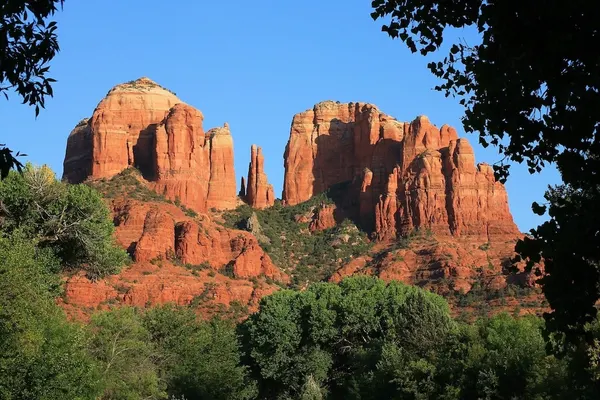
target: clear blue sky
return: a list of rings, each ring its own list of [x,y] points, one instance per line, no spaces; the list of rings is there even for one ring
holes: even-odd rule
[[[436,81],[426,68],[427,59],[411,54],[401,42],[391,40],[370,17],[370,1],[308,0],[301,2],[275,0],[225,1],[88,0],[84,1],[66,0],[64,10],[58,14],[60,53],[51,63],[51,75],[58,80],[54,87],[55,94],[36,120],[33,109],[21,104],[15,94],[7,101],[0,99],[4,125],[0,141],[29,155],[28,159],[36,164],[48,164],[61,176],[67,136],[79,119],[91,116],[96,105],[113,85],[145,76],[174,91],[184,101],[200,109],[205,115],[205,130],[229,121],[235,144],[235,165],[238,178],[246,174],[251,144],[262,146],[266,161],[266,171],[279,197],[283,183],[283,152],[287,141],[292,116],[323,100],[374,102],[383,111],[401,120],[412,120],[416,115],[425,114],[438,126],[447,123],[457,128],[464,137],[460,120],[462,109],[455,100],[446,98],[432,89]],[[511,210],[520,229],[525,232],[541,221],[530,210],[531,201],[540,201],[547,184],[558,182],[558,175],[553,169],[531,177],[525,167],[516,166],[507,185]],[[469,135],[477,160],[492,163],[500,159],[493,148],[483,149],[477,143],[477,137]],[[467,33],[460,33],[470,40],[475,40]]]

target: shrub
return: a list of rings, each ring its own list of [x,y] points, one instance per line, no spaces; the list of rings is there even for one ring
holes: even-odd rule
[[[188,263],[184,264],[184,267],[189,270],[194,271],[200,271],[208,269],[212,268],[211,267],[210,263],[208,261],[204,261],[203,263],[196,265],[190,264]]]
[[[312,212],[318,207],[334,203],[334,199],[344,192],[344,184],[333,187],[327,192],[315,196],[306,202],[293,206],[283,206],[278,200],[274,206],[263,210],[254,210],[247,205],[243,205],[234,210],[223,214],[226,226],[236,229],[246,229],[246,221],[256,212],[262,234],[269,240],[260,242],[262,246],[276,264],[292,274],[292,286],[301,287],[308,283],[321,281],[329,278],[334,271],[344,263],[357,256],[365,254],[369,251],[371,244],[366,234],[358,229],[348,218],[333,228],[318,232],[308,233],[308,223],[298,222],[296,217],[305,214]]]
[[[56,180],[51,170],[46,167],[36,168],[28,164],[22,174],[11,172],[8,177],[0,182],[0,200],[4,206],[5,211],[3,227],[4,232],[9,233],[19,230],[35,241],[42,248],[51,249],[60,259],[64,269],[84,269],[90,278],[94,278],[117,272],[120,266],[128,262],[128,257],[125,251],[116,245],[113,235],[114,228],[108,209],[97,191],[85,185],[69,185]]]
[[[221,268],[219,271],[221,274],[226,276],[232,279],[234,279],[236,278],[234,272],[233,264],[232,261]]]

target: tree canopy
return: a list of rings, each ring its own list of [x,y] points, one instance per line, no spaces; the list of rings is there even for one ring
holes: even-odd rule
[[[442,50],[447,31],[458,28],[473,27],[479,32],[479,43],[468,43],[459,39],[449,45],[448,53],[441,59],[429,63],[429,70],[442,81],[436,88],[447,96],[456,96],[465,108],[463,121],[466,132],[478,132],[481,145],[495,145],[504,157],[494,168],[497,178],[504,182],[509,174],[508,160],[527,164],[531,173],[539,172],[547,163],[556,163],[565,184],[548,190],[545,205],[533,204],[533,211],[541,215],[548,211],[549,221],[531,231],[531,235],[516,246],[521,258],[527,260],[529,268],[543,260],[545,273],[541,283],[553,311],[547,315],[549,329],[565,331],[571,340],[578,340],[585,336],[585,325],[596,317],[595,303],[600,299],[598,264],[600,260],[600,211],[593,205],[599,203],[600,165],[600,113],[600,34],[595,3],[582,0],[569,2],[549,1],[509,2],[474,0],[435,2],[420,0],[374,0],[372,18],[386,20],[381,29],[393,38],[399,38],[414,52],[426,55]]]
[[[258,313],[251,316],[242,328],[245,340],[244,347],[255,378],[260,384],[260,397],[265,398],[276,398],[280,396],[297,396],[314,389],[315,385],[328,388],[334,398],[371,398],[372,383],[377,375],[378,365],[386,351],[399,351],[407,358],[427,359],[456,326],[450,317],[448,305],[441,297],[417,288],[394,282],[388,284],[376,278],[364,277],[346,278],[341,284],[321,283],[311,285],[307,291],[299,292],[285,290],[263,299]]]
[[[11,170],[6,179],[0,181],[0,221],[3,233],[9,235],[19,231],[42,248],[49,249],[60,259],[62,270],[85,270],[90,278],[95,278],[116,272],[129,260],[126,252],[117,246],[113,237],[114,227],[109,211],[98,192],[87,185],[70,185],[56,180],[53,172],[47,167],[35,167],[28,163],[21,174]]]
[[[541,321],[536,317],[516,319],[505,314],[480,320],[472,325],[464,325],[452,320],[447,303],[441,297],[418,288],[395,282],[386,283],[376,277],[348,277],[339,284],[318,283],[301,292],[284,290],[262,299],[259,311],[240,326],[244,356],[242,360],[248,365],[259,387],[259,398],[270,399],[422,399],[438,398],[449,399],[480,398],[562,398],[567,365],[546,353]]]
[[[56,22],[47,20],[64,4],[64,0],[4,0],[0,5],[0,92],[8,99],[8,92],[13,89],[21,98],[23,103],[35,107],[35,116],[39,114],[40,108],[45,108],[45,97],[53,95],[52,84],[55,80],[47,76],[49,69],[48,63],[53,59],[59,49],[56,33],[57,26]],[[0,144],[0,178],[5,178],[12,167],[20,170],[23,166],[17,158],[20,154],[13,155],[12,150]]]
[[[94,361],[87,352],[85,336],[82,327],[68,323],[63,312],[55,303],[54,297],[59,293],[59,278],[50,271],[57,269],[59,262],[51,253],[35,247],[31,241],[20,235],[14,235],[10,238],[0,237],[0,321],[0,399],[39,399],[50,400],[95,398],[101,392],[98,384],[99,372]]]

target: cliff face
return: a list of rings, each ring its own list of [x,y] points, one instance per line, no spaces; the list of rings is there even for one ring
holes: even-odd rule
[[[135,262],[147,262],[157,259],[175,258],[184,264],[197,265],[206,263],[215,270],[230,267],[230,273],[236,278],[248,278],[264,276],[285,282],[288,278],[273,265],[269,256],[260,247],[256,238],[250,233],[245,231],[226,229],[214,223],[207,214],[196,219],[188,217],[176,206],[163,203],[141,202],[128,199],[119,199],[111,202],[116,228],[117,241],[131,253]]]
[[[264,157],[262,153],[262,149],[253,144],[251,147],[251,159],[249,166],[247,184],[246,181],[242,180],[242,187],[240,194],[247,203],[254,208],[261,209],[272,206],[275,199],[273,186],[268,181],[267,176],[264,171]]]
[[[449,126],[435,127],[424,115],[409,123],[400,122],[380,111],[372,104],[356,103],[342,104],[328,101],[316,105],[312,109],[294,116],[284,158],[285,174],[283,201],[291,205],[297,204],[340,183],[350,182],[346,204],[350,206],[363,227],[381,240],[390,239],[410,232],[416,228],[431,230],[435,235],[474,236],[488,241],[514,238],[519,232],[510,215],[505,187],[494,180],[492,168],[484,164],[476,165],[472,148],[465,139],[459,139],[455,130]]]
[[[63,179],[74,184],[89,179],[110,178],[131,166],[138,168],[156,191],[197,211],[204,211],[210,208],[227,209],[234,208],[236,203],[236,189],[233,159],[233,143],[228,126],[211,130],[205,133],[202,126],[203,116],[200,111],[184,103],[173,94],[147,78],[115,86],[99,104],[90,119],[80,122],[69,136],[64,164]]]
[[[228,305],[235,300],[255,311],[260,298],[275,291],[278,287],[267,283],[264,279],[272,279],[286,284],[290,278],[273,264],[268,254],[260,247],[256,238],[249,232],[224,228],[207,215],[190,218],[177,205],[161,202],[147,201],[143,202],[124,197],[107,200],[115,222],[117,242],[131,254],[134,262],[118,274],[96,281],[91,281],[81,274],[66,278],[64,307],[72,316],[85,318],[87,312],[82,312],[82,308],[105,309],[111,304],[124,304],[144,307],[150,304],[176,303],[182,305],[189,305],[196,299],[198,309],[205,315],[210,315],[218,304]]]

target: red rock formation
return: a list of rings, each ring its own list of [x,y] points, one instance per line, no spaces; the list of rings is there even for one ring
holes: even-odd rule
[[[245,231],[231,230],[207,223],[199,224],[193,221],[186,221],[178,224],[175,242],[176,253],[183,263],[196,265],[208,262],[213,268],[218,269],[231,266],[234,276],[243,278],[265,276],[284,282],[289,279],[274,266],[269,256],[262,249],[253,235]]]
[[[396,166],[388,178],[388,182],[386,192],[381,195],[375,209],[375,231],[379,240],[392,239],[396,238],[396,215],[398,203],[397,192],[399,170]]]
[[[382,167],[388,168],[390,173],[396,163],[404,130],[403,124],[381,113],[372,105],[360,103],[342,104],[328,101],[317,104],[313,109],[294,116],[290,136],[284,156],[285,172],[283,199],[287,204],[293,205],[308,200],[314,195],[322,192],[334,184],[352,180],[367,167],[373,173],[371,187],[381,185]]]
[[[66,156],[64,162],[64,170],[63,179],[72,182],[83,182],[91,174],[92,158],[92,141],[91,130],[88,117],[79,122],[70,134],[67,143]]]
[[[65,278],[65,296],[61,304],[73,318],[85,319],[90,310],[107,308],[112,304],[127,304],[141,307],[172,302],[176,304],[184,305],[196,302],[202,314],[207,316],[216,310],[213,305],[229,305],[233,300],[248,306],[250,311],[256,311],[260,298],[275,291],[277,287],[266,283],[264,277],[284,283],[289,282],[289,277],[275,266],[259,245],[257,239],[250,232],[228,229],[216,224],[206,214],[191,219],[178,207],[173,204],[141,201],[119,197],[109,203],[115,221],[117,242],[133,255],[134,263],[117,274],[95,281],[90,281],[83,273]]]
[[[136,263],[116,275],[92,282],[81,273],[65,279],[65,297],[59,303],[74,318],[85,319],[90,312],[97,309],[107,309],[116,304],[144,307],[151,305],[170,303],[181,305],[195,304],[199,311],[207,317],[219,309],[213,306],[217,305],[226,306],[235,301],[248,306],[250,312],[256,311],[261,298],[277,290],[276,286],[239,279],[232,279],[206,270],[194,271],[175,265],[168,261],[164,261],[156,265],[146,262]]]
[[[109,178],[132,166],[138,168],[154,190],[172,200],[177,200],[186,206],[200,212],[211,208],[230,209],[236,207],[236,190],[233,154],[233,142],[227,126],[211,130],[205,134],[202,126],[203,116],[201,112],[178,99],[175,95],[147,78],[115,86],[100,103],[89,121],[78,124],[69,137],[65,157],[63,179],[76,184],[86,179]]]
[[[486,243],[478,242],[472,237],[441,236],[421,234],[410,238],[404,247],[398,248],[381,243],[376,251],[377,257],[364,256],[359,257],[338,269],[331,277],[330,281],[338,282],[346,276],[360,274],[375,275],[385,280],[398,280],[405,283],[435,289],[443,293],[452,290],[468,292],[474,283],[478,282],[487,290],[497,290],[506,286],[508,280],[522,286],[534,286],[535,274],[531,272],[524,272],[524,265],[518,266],[521,272],[515,275],[507,275],[504,267],[514,255],[515,240]]]
[[[248,204],[254,208],[261,209],[272,206],[275,199],[273,186],[269,184],[266,174],[264,172],[264,159],[261,148],[255,145],[251,145],[251,160],[249,164],[247,187],[244,193],[244,199]]]
[[[200,211],[207,210],[207,198],[210,175],[210,160],[209,147],[202,126],[203,116],[201,112],[190,106],[183,103],[179,103],[170,109],[169,113],[163,121],[151,128],[153,132],[155,146],[152,176],[154,190],[173,200],[177,199],[187,206]]]
[[[510,216],[505,188],[494,180],[492,168],[484,164],[475,165],[473,150],[466,140],[458,138],[455,130],[445,125],[438,129],[423,115],[411,123],[398,122],[369,104],[324,102],[294,117],[285,156],[284,202],[294,205],[347,181],[342,198],[336,205],[322,204],[295,218],[308,226],[305,234],[334,227],[345,215],[356,220],[379,240],[372,252],[351,260],[332,275],[335,282],[350,274],[369,274],[423,286],[468,291],[476,281],[495,291],[511,280],[533,285],[532,274],[526,273],[508,277],[502,267],[513,254],[515,236],[520,235]],[[64,179],[71,182],[110,177],[133,165],[142,172],[144,185],[201,213],[192,219],[178,205],[121,198],[110,201],[118,242],[129,251],[135,262],[117,275],[93,282],[81,274],[66,278],[66,295],[62,306],[74,315],[93,308],[102,309],[114,303],[141,306],[160,303],[206,304],[206,314],[212,305],[238,301],[256,310],[259,298],[277,289],[265,283],[265,277],[288,283],[290,278],[276,267],[259,245],[258,234],[226,228],[212,221],[219,214],[202,214],[212,208],[229,209],[237,206],[232,140],[228,125],[204,132],[202,114],[150,80],[144,79],[115,87],[99,105],[91,119],[78,124],[69,137],[64,166]],[[240,197],[254,207],[263,208],[274,204],[273,187],[267,183],[261,149],[253,145],[247,183],[243,178]],[[390,243],[418,229],[419,233],[407,247]]]
[[[153,146],[152,125],[159,124],[165,117],[173,106],[182,102],[176,96],[147,78],[143,78],[115,86],[98,105],[89,122],[92,142],[92,155],[91,178],[106,178],[111,177],[130,166],[135,165],[145,172],[152,170],[152,152]],[[72,156],[68,153],[66,158]]]
[[[207,139],[209,143],[210,155],[210,174],[209,187],[207,201],[207,208],[226,209],[232,209],[236,207],[236,201],[237,197],[236,188],[236,182],[234,166],[233,140],[229,129],[229,125],[226,122],[222,128],[213,128],[207,132]]]
[[[142,235],[136,242],[134,256],[134,261],[150,261],[154,259],[166,259],[170,254],[174,254],[174,243],[175,231],[173,218],[165,212],[158,210],[151,210],[146,215]]]
[[[300,203],[338,183],[355,182],[351,187],[357,192],[347,194],[359,201],[354,210],[362,226],[374,231],[376,237],[381,240],[391,239],[417,229],[427,229],[438,235],[473,236],[482,241],[510,239],[520,235],[509,211],[506,192],[503,185],[495,181],[490,168],[483,164],[476,166],[472,149],[465,139],[458,139],[456,131],[445,125],[439,130],[425,116],[420,116],[411,123],[402,123],[381,112],[373,105],[361,103],[340,104],[329,101],[317,104],[313,109],[294,116],[284,158],[285,162],[284,203],[292,205]]]
[[[321,231],[327,229],[335,227],[337,222],[335,212],[336,214],[336,209],[335,205],[325,205],[321,207],[318,207],[314,212],[311,222],[309,224],[309,228],[311,232],[317,231]]]
[[[245,231],[227,229],[214,223],[205,215],[198,219],[189,218],[177,207],[173,205],[120,199],[113,202],[112,206],[116,228],[116,236],[119,243],[130,251],[136,262],[145,262],[153,260],[175,258],[184,264],[197,265],[208,263],[215,271],[231,267],[232,275],[238,278],[247,278],[265,276],[285,283],[290,278],[274,266],[269,256],[261,249],[255,236]]]
[[[76,305],[84,307],[95,307],[99,304],[117,296],[118,294],[117,290],[112,286],[103,280],[93,282],[86,278],[85,274],[81,273],[70,277],[66,280],[65,291],[65,297],[68,302],[75,300]]]

